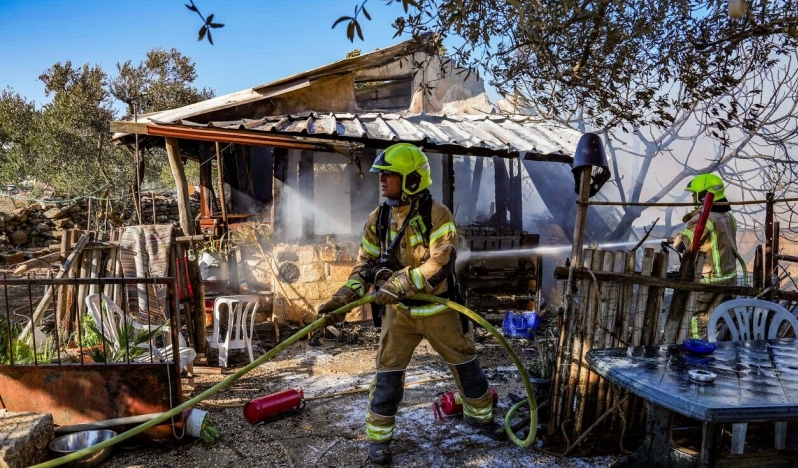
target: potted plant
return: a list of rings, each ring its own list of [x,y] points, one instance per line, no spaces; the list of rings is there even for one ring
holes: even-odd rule
[[[227,234],[223,234],[219,239],[211,238],[198,244],[199,262],[200,273],[203,281],[223,281],[228,279],[228,254],[232,251],[233,247],[230,238]]]
[[[556,319],[549,319],[542,324],[532,338],[533,346],[536,352],[536,357],[528,369],[530,376],[530,380],[535,391],[535,398],[539,405],[549,399],[551,391],[551,385],[552,379],[556,370],[558,346],[558,339],[556,331]],[[545,412],[540,412],[539,417],[546,414]]]

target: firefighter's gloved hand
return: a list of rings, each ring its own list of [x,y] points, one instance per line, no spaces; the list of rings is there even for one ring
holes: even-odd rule
[[[416,290],[409,276],[410,267],[394,272],[390,278],[382,284],[376,295],[376,302],[381,305],[391,304],[395,304],[399,302],[403,299],[408,298],[416,294]]]
[[[346,305],[351,302],[348,297],[336,294],[328,301],[318,306],[317,311],[320,316],[328,314]],[[339,323],[345,320],[345,314],[339,314],[332,318],[331,324]]]

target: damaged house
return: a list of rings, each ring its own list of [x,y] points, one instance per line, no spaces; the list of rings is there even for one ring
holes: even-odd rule
[[[165,144],[177,185],[183,233],[218,237],[252,223],[268,226],[273,248],[241,248],[229,256],[230,268],[216,281],[206,282],[206,294],[257,293],[271,306],[274,321],[308,323],[315,315],[314,306],[328,299],[347,278],[355,259],[365,218],[379,203],[378,176],[368,170],[380,150],[403,141],[423,147],[433,168],[432,195],[455,212],[463,251],[519,250],[518,254],[489,257],[475,256],[459,265],[469,307],[479,310],[534,309],[540,300],[542,259],[528,250],[539,245],[538,233],[524,231],[522,179],[530,180],[567,238],[572,230],[576,198],[570,164],[580,133],[566,126],[527,115],[497,113],[486,97],[484,83],[475,75],[456,68],[421,38],[344,60],[266,84],[176,109],[111,124],[116,143],[140,148]],[[189,158],[200,164],[200,213],[190,213],[182,163]],[[592,206],[586,235],[589,240],[601,240],[613,227],[613,215]],[[356,318],[368,318],[368,311],[355,311]]]

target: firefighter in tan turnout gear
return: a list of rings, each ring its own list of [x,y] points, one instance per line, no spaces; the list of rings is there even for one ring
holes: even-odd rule
[[[699,242],[699,251],[706,255],[702,273],[701,282],[706,284],[737,285],[737,252],[736,241],[737,223],[731,212],[731,206],[713,204],[701,240],[693,239],[700,215],[700,205],[707,193],[712,193],[714,197],[713,202],[726,202],[723,180],[715,174],[700,174],[691,180],[685,189],[693,193],[693,199],[698,208],[685,215],[684,220],[687,224],[684,230],[674,238],[674,248],[680,252],[691,249],[693,242]],[[731,298],[721,293],[701,293],[697,297],[693,316],[695,320],[691,321],[691,335],[697,339],[705,334],[709,313],[722,302]]]
[[[412,296],[421,292],[455,300],[456,282],[454,276],[456,229],[452,213],[444,206],[432,200],[428,187],[432,184],[427,156],[413,144],[401,143],[387,148],[374,162],[371,171],[380,173],[381,195],[387,199],[370,214],[365,225],[357,262],[348,281],[329,301],[318,308],[320,314],[329,313],[363,296],[369,285],[376,285],[376,303],[385,306],[382,314],[379,306],[372,308],[376,326],[381,326],[381,334],[376,359],[376,375],[370,386],[368,410],[366,416],[366,432],[370,442],[369,457],[375,464],[387,464],[392,460],[389,446],[395,426],[395,417],[404,392],[405,370],[417,345],[424,337],[446,362],[452,372],[463,400],[465,422],[492,439],[500,440],[506,437],[503,426],[494,421],[489,384],[477,358],[472,325],[455,311],[441,305],[412,300]]]

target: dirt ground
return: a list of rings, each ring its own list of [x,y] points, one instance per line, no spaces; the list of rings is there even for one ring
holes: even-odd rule
[[[350,467],[372,466],[367,457],[368,443],[364,433],[364,419],[367,402],[367,392],[329,398],[312,399],[317,396],[366,387],[373,376],[374,361],[378,336],[372,327],[349,324],[346,329],[351,342],[346,344],[330,339],[322,339],[321,346],[313,347],[304,339],[254,370],[197,408],[207,411],[222,435],[215,445],[208,447],[199,439],[193,439],[184,444],[172,446],[149,444],[116,447],[111,459],[101,466],[108,467]],[[408,387],[400,409],[393,443],[394,467],[526,467],[532,466],[597,468],[611,465],[619,456],[569,457],[558,458],[531,448],[520,448],[509,442],[496,442],[474,433],[458,417],[436,423],[431,406],[436,394],[456,388],[452,380],[426,383]],[[483,331],[478,334],[480,359],[492,384],[500,395],[498,413],[503,416],[511,405],[509,393],[523,395],[523,386],[509,358],[495,341]],[[309,402],[299,414],[253,427],[245,420],[241,406],[251,399],[288,389],[302,389]],[[441,358],[423,340],[408,369],[407,382],[446,377],[450,374]],[[196,375],[192,383],[184,378],[184,393],[187,398],[206,390],[236,370],[232,367],[224,370],[224,375]],[[516,349],[523,359],[533,352],[523,341],[516,341]],[[239,368],[249,362],[245,356],[239,354],[232,363]],[[232,405],[228,408],[209,405]]]

